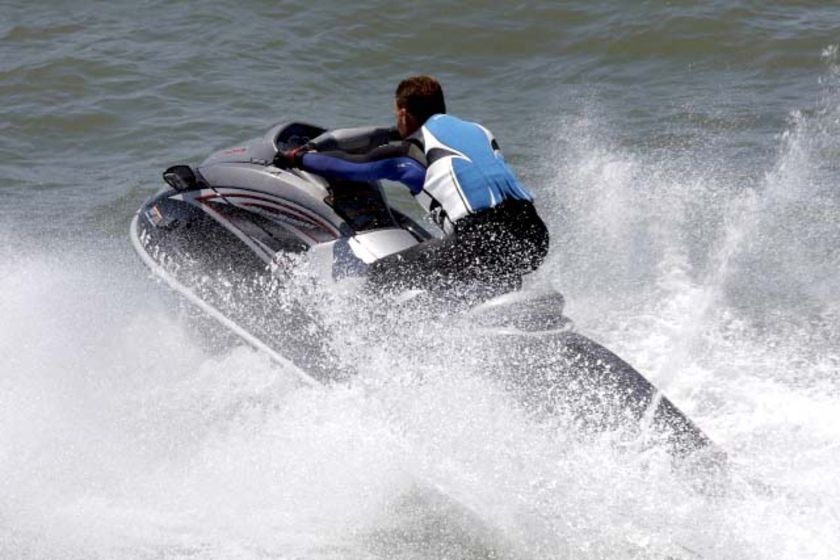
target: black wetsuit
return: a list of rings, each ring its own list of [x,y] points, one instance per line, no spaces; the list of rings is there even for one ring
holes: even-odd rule
[[[480,125],[441,114],[432,117],[414,134],[402,141],[394,131],[380,130],[367,131],[368,137],[337,140],[330,138],[314,145],[315,150],[303,155],[300,162],[303,169],[329,177],[359,181],[386,179],[403,182],[446,234],[443,238],[430,240],[372,263],[368,280],[377,287],[406,288],[422,288],[437,292],[476,289],[492,293],[498,293],[515,289],[521,284],[521,276],[534,270],[541,264],[548,250],[548,231],[533,206],[531,193],[520,184],[506,164],[491,133]]]

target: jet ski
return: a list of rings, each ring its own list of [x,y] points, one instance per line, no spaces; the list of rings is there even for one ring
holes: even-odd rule
[[[267,287],[265,277],[288,279],[304,255],[328,281],[364,276],[367,264],[432,238],[437,232],[388,203],[382,183],[331,181],[299,169],[282,169],[273,163],[279,150],[286,151],[315,140],[322,142],[360,131],[356,129],[332,130],[300,122],[282,122],[271,127],[262,137],[216,152],[197,166],[175,165],[162,174],[167,186],[145,202],[134,217],[129,230],[133,246],[146,265],[160,278],[233,333],[282,362],[288,363],[307,384],[330,384],[354,374],[325,345],[330,327],[315,319],[305,303],[264,297],[254,310],[254,290]],[[586,432],[623,429],[633,438],[655,433],[676,458],[710,452],[719,457],[721,453],[698,427],[633,367],[599,344],[574,331],[563,313],[563,296],[551,290],[511,292],[468,307],[451,319],[482,333],[481,367],[495,377],[542,421],[560,413],[571,414]],[[504,340],[504,344],[486,344],[487,340]]]

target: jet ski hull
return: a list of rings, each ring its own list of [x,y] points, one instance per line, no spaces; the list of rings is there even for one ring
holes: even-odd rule
[[[266,296],[276,294],[296,263],[295,256],[319,257],[325,262],[324,276],[332,278],[363,273],[368,263],[428,238],[430,234],[412,220],[387,205],[379,184],[336,185],[309,174],[278,169],[270,163],[279,147],[305,140],[300,135],[324,130],[296,123],[275,126],[262,139],[214,154],[173,186],[156,194],[141,207],[131,226],[133,246],[153,272],[243,339],[281,361],[297,366],[308,383],[328,383],[346,378],[354,372],[334,356],[325,343],[331,336],[314,309],[296,301]],[[466,312],[463,319],[470,328],[484,328],[484,336],[504,340],[504,344],[491,344],[482,367],[504,383],[530,409],[543,419],[555,414],[572,414],[590,432],[621,429],[635,436],[662,432],[674,457],[714,447],[708,437],[634,368],[599,344],[571,330],[569,321],[562,314],[562,295],[514,293],[503,295]]]

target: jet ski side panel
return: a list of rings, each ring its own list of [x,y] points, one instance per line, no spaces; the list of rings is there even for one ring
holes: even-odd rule
[[[137,230],[142,244],[155,261],[162,265],[167,262],[185,264],[196,270],[221,266],[230,270],[260,270],[266,267],[266,253],[261,254],[247,249],[240,238],[231,230],[198,205],[187,202],[171,191],[165,190],[149,201],[138,212]]]
[[[199,307],[214,317],[225,317],[223,324],[237,334],[247,333],[247,341],[269,349],[272,353],[293,363],[319,382],[331,381],[344,374],[340,364],[335,364],[331,353],[324,348],[328,337],[313,312],[296,301],[268,296],[280,289],[291,271],[276,265],[289,260],[276,257],[291,253],[301,253],[309,249],[308,244],[274,224],[273,237],[260,228],[269,226],[267,221],[223,202],[218,218],[213,216],[212,210],[184,197],[189,193],[179,194],[167,189],[150,199],[138,212],[131,229],[133,245],[154,272],[172,286],[188,292],[184,295],[191,301],[201,300]],[[234,229],[252,227],[248,238],[257,240],[258,231],[266,250],[258,251],[246,245]]]

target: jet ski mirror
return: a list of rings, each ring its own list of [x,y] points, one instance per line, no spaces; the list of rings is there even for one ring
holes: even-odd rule
[[[188,165],[175,165],[165,170],[163,174],[163,178],[167,184],[177,191],[182,191],[194,189],[197,185],[197,180],[194,172]]]

